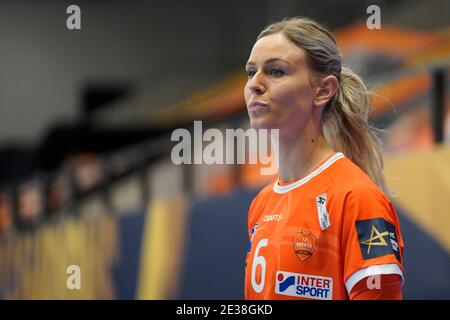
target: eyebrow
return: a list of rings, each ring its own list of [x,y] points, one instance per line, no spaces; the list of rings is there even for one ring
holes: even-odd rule
[[[280,58],[271,58],[267,60],[263,63],[265,64],[269,64],[275,62],[280,61],[284,62],[288,64],[292,64],[288,61]],[[249,61],[246,64],[246,66],[252,66],[257,65],[253,62]]]

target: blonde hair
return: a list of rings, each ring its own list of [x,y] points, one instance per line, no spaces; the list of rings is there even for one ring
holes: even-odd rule
[[[326,140],[334,150],[342,152],[353,162],[357,165],[383,190],[387,191],[384,179],[381,141],[377,134],[382,132],[369,124],[370,104],[372,93],[365,85],[359,76],[354,73],[348,68],[342,66],[340,53],[333,35],[326,29],[316,22],[308,18],[288,18],[267,26],[259,35],[257,40],[272,34],[281,33],[293,43],[305,51],[311,71],[315,75],[321,77],[333,74],[339,81],[339,86],[337,92],[323,110],[322,118],[323,132]]]

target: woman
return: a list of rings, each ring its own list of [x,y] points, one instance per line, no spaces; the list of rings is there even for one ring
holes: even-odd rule
[[[279,129],[279,178],[261,191],[254,199],[249,209],[248,224],[251,246],[247,255],[245,293],[247,299],[402,299],[403,242],[395,209],[384,193],[383,165],[379,140],[368,124],[370,94],[360,78],[341,64],[341,58],[334,38],[324,27],[307,18],[290,18],[268,26],[258,37],[246,65],[248,80],[244,93],[252,128]]]

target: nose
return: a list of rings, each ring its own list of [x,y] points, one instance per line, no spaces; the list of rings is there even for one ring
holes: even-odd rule
[[[251,92],[256,95],[260,95],[264,93],[266,89],[265,86],[263,79],[261,78],[262,76],[258,71],[248,82],[248,87]]]

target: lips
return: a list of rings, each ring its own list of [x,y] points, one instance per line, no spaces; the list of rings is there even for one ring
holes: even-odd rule
[[[254,111],[266,109],[268,105],[267,104],[267,103],[260,101],[253,101],[248,105],[248,109]]]

